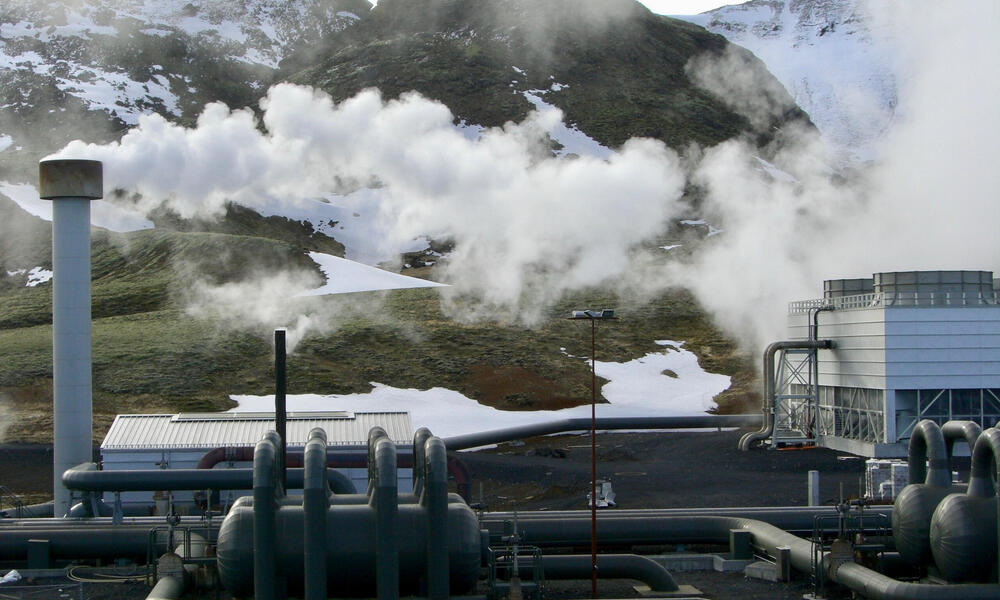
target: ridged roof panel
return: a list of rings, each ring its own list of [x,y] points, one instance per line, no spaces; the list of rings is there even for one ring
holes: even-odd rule
[[[268,431],[275,428],[273,413],[197,413],[189,414],[117,415],[101,445],[103,450],[128,449],[193,448],[200,449],[252,446]],[[318,426],[326,431],[329,445],[366,446],[369,429],[380,425],[398,445],[411,444],[413,432],[409,414],[404,412],[362,413],[328,412],[308,413],[288,413],[286,421],[287,443],[289,447],[304,446],[310,430]]]

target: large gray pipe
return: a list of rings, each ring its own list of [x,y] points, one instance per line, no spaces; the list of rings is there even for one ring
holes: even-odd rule
[[[634,579],[647,584],[652,592],[677,592],[679,588],[672,576],[664,567],[649,558],[633,554],[598,554],[597,573],[600,579]],[[593,570],[591,555],[544,555],[541,560],[545,579],[555,580],[584,580],[590,578]],[[530,578],[530,570],[525,566],[520,566],[519,573],[522,579]]]
[[[747,451],[754,443],[769,438],[773,433],[775,424],[774,417],[776,389],[775,376],[775,358],[778,351],[789,349],[831,349],[834,343],[830,340],[806,340],[804,341],[781,341],[770,344],[764,353],[763,361],[764,393],[762,403],[762,411],[763,425],[759,431],[745,434],[739,442],[739,450]]]
[[[183,578],[179,576],[167,576],[159,579],[145,600],[178,600],[183,596],[185,587]]]
[[[310,432],[305,449],[304,462],[306,471],[303,494],[304,528],[303,536],[304,544],[304,576],[305,600],[325,600],[327,595],[326,550],[326,513],[329,507],[329,495],[325,472],[326,464],[327,437],[323,428],[314,428]]]
[[[757,415],[706,415],[692,416],[650,417],[604,417],[596,419],[596,430],[681,429],[735,427],[752,426],[761,423],[761,418]],[[449,451],[454,451],[478,447],[523,438],[575,431],[589,431],[592,421],[588,418],[569,418],[559,420],[441,438]]]
[[[114,491],[203,490],[253,490],[253,469],[226,469],[112,470],[97,471],[92,469],[93,463],[84,463],[65,472],[61,481],[70,490],[96,492]],[[351,480],[341,472],[329,468],[326,476],[331,490],[338,494],[356,494],[357,490]],[[303,489],[305,469],[290,468],[287,475],[290,489]]]
[[[991,570],[997,569],[998,511],[1000,507],[997,501],[993,480],[1000,455],[1000,430],[992,427],[981,433],[973,449],[968,494],[953,494],[944,499],[935,510],[931,519],[929,536],[934,562],[943,577],[950,581],[966,582],[989,580]]]
[[[396,447],[382,427],[374,427],[370,430],[368,439],[370,479],[369,484],[370,504],[375,510],[376,586],[378,600],[399,600],[399,545],[397,539],[398,491],[396,466],[397,462]]]
[[[788,547],[791,552],[791,565],[801,572],[812,573],[813,543],[761,521],[729,517],[679,517],[658,519],[656,532],[640,519],[623,519],[599,532],[599,539],[606,539],[614,534],[635,544],[652,543],[703,543],[728,544],[731,530],[746,530],[752,534],[755,546],[772,556],[776,556],[780,547]],[[903,583],[854,563],[829,565],[826,558],[824,562],[830,579],[875,600],[908,600],[916,598],[934,598],[940,600],[1000,599],[1000,587],[993,585],[965,584],[949,586]],[[537,544],[543,541],[572,541],[578,544],[589,538],[589,523],[585,520],[553,520],[542,523],[519,524],[519,531],[525,543]]]
[[[915,565],[924,565],[932,560],[930,537],[931,518],[936,508],[945,497],[958,491],[951,486],[951,475],[945,438],[942,429],[933,420],[922,420],[914,427],[909,441],[908,462],[909,483],[896,497],[892,519],[893,536],[898,551],[903,559]]]
[[[980,425],[973,421],[948,421],[942,427],[942,433],[945,438],[947,455],[950,460],[953,455],[955,441],[962,440],[968,445],[970,456],[982,431]]]
[[[92,406],[90,256],[90,200],[103,198],[103,170],[101,162],[89,160],[48,160],[39,162],[39,198],[53,200],[52,241],[53,282],[52,287],[53,332],[53,478],[54,514],[62,516],[70,509],[70,491],[63,486],[60,477],[65,470],[92,459]]]
[[[443,443],[439,438],[430,437],[424,440],[423,462],[415,464],[414,472],[423,470],[420,503],[425,507],[428,517],[427,552],[427,577],[428,597],[432,600],[447,600],[450,595],[449,580],[450,574],[448,540],[448,509],[447,452]]]
[[[274,600],[278,597],[276,568],[277,566],[277,528],[275,515],[281,494],[280,483],[276,464],[280,451],[276,432],[270,430],[256,446],[253,470],[253,523],[254,591],[256,600]]]
[[[837,513],[834,507],[734,507],[730,508],[659,509],[616,510],[598,520],[598,537],[602,544],[628,546],[645,543],[654,544],[671,543],[675,519],[690,517],[722,517],[750,519],[767,523],[786,531],[809,536],[815,527],[817,516],[834,517]],[[531,543],[543,547],[571,547],[589,543],[589,530],[578,529],[586,535],[582,539],[566,535],[568,530],[563,527],[564,522],[584,521],[589,528],[590,511],[529,511],[516,513],[519,528],[531,537]],[[504,533],[505,524],[514,521],[514,513],[484,513],[480,519],[481,526],[490,532],[491,539],[498,542]],[[873,533],[885,526],[874,518],[866,519]],[[892,506],[887,506],[871,512],[877,514],[891,514]],[[836,533],[839,527],[831,521],[826,531]]]

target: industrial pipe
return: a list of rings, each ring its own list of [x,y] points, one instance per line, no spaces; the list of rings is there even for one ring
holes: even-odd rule
[[[932,560],[930,537],[931,520],[935,510],[944,498],[959,491],[951,486],[951,475],[945,438],[941,428],[933,420],[922,420],[914,428],[909,441],[908,460],[909,484],[897,495],[892,520],[893,539],[902,558],[914,565],[924,565]]]
[[[369,454],[369,486],[370,506],[375,509],[376,586],[378,600],[399,600],[399,551],[396,532],[398,507],[397,460],[395,445],[382,427],[373,427],[369,434],[368,444]]]
[[[786,531],[808,536],[814,531],[816,516],[833,516],[837,514],[833,507],[759,507],[743,508],[729,508],[616,510],[598,520],[598,540],[609,546],[627,546],[639,544],[668,544],[676,533],[674,529],[676,519],[692,517],[722,517],[748,519],[764,522]],[[516,513],[519,529],[531,539],[530,544],[542,547],[570,547],[589,544],[589,530],[577,529],[589,524],[589,511],[529,511]],[[504,533],[504,524],[514,521],[514,513],[484,513],[480,518],[481,527],[489,531],[491,539],[498,542]],[[879,530],[877,521],[867,520],[872,532]],[[827,530],[835,533],[839,528],[832,522]],[[884,511],[877,511],[884,514],[892,511],[892,506],[886,506]],[[563,525],[570,523],[575,524],[572,530]],[[586,534],[584,538],[575,537],[576,533]]]
[[[617,522],[602,520],[606,529],[598,535],[603,540],[616,535],[633,544],[660,543],[703,543],[728,544],[731,530],[746,530],[753,535],[754,545],[771,556],[776,556],[780,547],[789,547],[792,567],[806,573],[812,572],[813,550],[812,543],[764,522],[732,517],[698,517],[658,518],[655,532],[640,519],[624,519]],[[941,600],[997,599],[1000,595],[1000,587],[994,585],[966,584],[946,586],[927,584],[903,583],[851,562],[831,565],[827,556],[823,561],[830,579],[875,600],[909,600],[915,598],[933,598]],[[523,542],[535,545],[556,539],[579,544],[589,538],[589,522],[582,520],[554,520],[545,522],[546,528],[538,527],[543,523],[517,524]]]
[[[759,431],[745,434],[739,441],[739,449],[745,451],[749,449],[752,444],[770,437],[773,433],[775,424],[774,419],[775,385],[775,357],[778,350],[795,349],[829,349],[833,347],[833,341],[826,340],[786,341],[774,342],[767,347],[763,356],[764,393],[762,403],[762,413],[763,423]]]
[[[185,588],[184,579],[180,576],[167,576],[159,579],[146,598],[146,600],[178,600],[183,596]]]
[[[980,425],[973,421],[948,421],[942,427],[942,433],[944,436],[946,444],[946,452],[950,462],[953,455],[954,445],[957,440],[962,440],[966,442],[971,455],[978,439],[982,432]]]
[[[275,463],[280,451],[276,442],[277,433],[270,430],[256,446],[253,470],[253,525],[254,589],[256,600],[275,600],[277,596],[276,520],[277,500],[281,492]]]
[[[761,422],[759,415],[705,415],[692,416],[646,417],[604,417],[596,419],[596,429],[601,430],[624,430],[714,428],[752,426]],[[589,431],[591,424],[589,418],[569,418],[559,420],[441,438],[450,452],[499,443],[516,439],[576,431]]]
[[[661,565],[649,558],[633,554],[602,554],[598,556],[597,574],[600,579],[634,579],[647,584],[652,592],[677,592],[679,587],[669,572]],[[541,560],[545,579],[560,580],[581,580],[590,579],[592,571],[591,555],[544,555]],[[523,580],[530,577],[530,572],[526,565],[519,565],[519,573]]]
[[[253,447],[219,447],[206,452],[197,463],[196,469],[211,469],[220,462],[247,462],[253,460]],[[345,451],[331,447],[327,449],[327,465],[333,469],[366,468],[368,464],[366,455],[362,453]],[[448,474],[455,482],[458,493],[465,501],[469,500],[471,489],[470,476],[466,467],[456,456],[448,455]],[[296,488],[294,476],[294,468],[302,465],[302,452],[292,451],[286,455],[286,463],[288,467],[289,488]],[[397,453],[397,468],[411,468],[415,461],[411,454]],[[333,488],[336,494],[355,493]],[[228,489],[242,489],[240,488],[224,488]]]
[[[420,502],[427,512],[427,567],[428,597],[432,600],[447,600],[449,596],[449,579],[450,575],[448,541],[448,509],[447,452],[442,441],[436,437],[429,437],[424,440],[422,455],[425,459],[415,471],[423,471]]]
[[[327,439],[326,432],[321,428],[315,428],[310,431],[308,441],[305,448],[305,475],[303,495],[304,525],[304,574],[305,600],[325,600],[327,596],[326,551],[326,513],[329,507],[329,494],[326,475],[326,459]]]
[[[117,491],[200,490],[249,490],[253,488],[253,469],[191,469],[107,470],[99,471],[90,469],[91,463],[84,463],[65,472],[61,481],[70,490],[93,492]],[[335,470],[327,470],[327,479],[331,490],[338,494],[354,494],[358,492],[352,481],[344,474]],[[290,489],[303,489],[304,469],[293,468],[287,471]]]
[[[53,388],[53,478],[54,514],[62,516],[70,509],[70,493],[60,480],[61,474],[72,466],[92,460],[92,376],[91,353],[91,294],[90,201],[103,197],[103,167],[101,161],[85,160],[44,160],[39,163],[39,198],[52,200],[52,254],[53,276],[52,292]]]
[[[946,579],[960,582],[983,581],[989,578],[991,569],[996,569],[998,534],[998,503],[992,479],[1000,453],[1000,430],[989,428],[980,435],[973,450],[969,486],[966,494],[953,494],[944,499],[936,508],[930,522],[929,540],[935,564]]]

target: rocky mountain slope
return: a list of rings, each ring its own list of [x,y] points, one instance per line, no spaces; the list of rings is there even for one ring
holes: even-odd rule
[[[751,0],[742,4],[722,7],[699,15],[678,17],[704,27],[753,52],[781,82],[817,126],[840,160],[849,162],[868,161],[876,158],[876,145],[892,124],[897,103],[897,84],[895,59],[890,31],[872,12],[878,6],[863,0]]]
[[[775,82],[758,60],[694,25],[654,15],[633,0],[550,0],[382,0],[373,11],[365,0],[334,0],[290,3],[276,0],[131,1],[89,0],[70,2],[13,0],[0,7],[0,183],[6,197],[34,177],[37,161],[76,137],[101,144],[119,139],[148,113],[185,126],[195,126],[205,103],[215,101],[255,110],[271,85],[283,81],[312,86],[340,102],[374,86],[389,100],[413,90],[450,108],[458,129],[471,133],[525,119],[532,110],[562,109],[563,128],[550,136],[550,151],[567,162],[588,152],[608,153],[636,135],[657,138],[678,151],[742,136],[763,147],[790,120],[811,125],[787,95],[774,97],[779,110],[758,121],[693,81],[688,65],[694,56],[734,53],[770,89]],[[266,327],[244,321],[245,308],[206,313],[193,310],[192,297],[210,288],[240,302],[290,268],[310,279],[323,278],[306,253],[350,254],[354,238],[340,236],[337,219],[351,218],[351,210],[316,200],[262,213],[233,202],[213,218],[184,218],[164,206],[143,215],[145,231],[94,231],[95,407],[103,420],[120,411],[216,409],[229,406],[228,393],[266,393],[270,388]],[[718,331],[688,294],[678,290],[658,298],[634,297],[601,287],[579,286],[542,308],[543,319],[532,327],[510,322],[452,320],[434,291],[418,290],[315,300],[332,323],[301,342],[292,365],[291,391],[353,392],[367,390],[373,380],[402,387],[448,387],[494,405],[517,409],[566,406],[586,401],[586,335],[562,319],[567,310],[594,303],[635,310],[634,317],[607,332],[607,360],[628,360],[657,349],[655,339],[686,340],[705,368],[734,375],[734,388],[720,400],[726,410],[742,410],[753,404],[751,362],[738,343]],[[48,267],[48,226],[0,194],[0,214],[10,226],[0,241],[0,400],[32,415],[19,421],[17,438],[44,425],[50,382],[48,285],[28,273]],[[413,275],[430,277],[451,248],[445,238],[403,258]],[[695,248],[706,232],[678,222],[643,241],[649,247],[679,239]],[[132,190],[109,191],[110,207],[135,208]],[[374,180],[368,189],[377,195],[382,184]]]

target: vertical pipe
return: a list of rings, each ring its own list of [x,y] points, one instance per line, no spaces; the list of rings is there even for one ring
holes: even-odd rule
[[[376,587],[378,600],[399,600],[399,558],[396,525],[398,508],[397,465],[396,447],[382,428],[376,427],[369,433],[369,450],[374,456],[374,469],[370,471],[374,480],[369,482],[369,489],[373,492],[369,502],[373,502],[376,514],[375,540],[376,554]]]
[[[276,458],[277,450],[273,436],[268,435],[257,443],[254,454],[253,479],[253,528],[254,596],[256,600],[276,600],[277,535],[276,514],[277,507],[276,496]]]
[[[53,472],[54,516],[61,517],[70,509],[70,492],[60,483],[63,472],[72,467],[92,460],[92,408],[90,258],[90,201],[103,197],[103,171],[101,162],[86,160],[48,160],[39,162],[39,197],[53,201],[52,244],[53,281],[52,290],[53,332]]]
[[[816,470],[808,470],[808,506],[814,507],[820,505],[819,480],[819,472]]]
[[[419,498],[422,493],[426,475],[425,456],[424,451],[426,442],[432,435],[428,428],[421,427],[414,433],[413,448],[413,474],[412,478],[414,495]]]
[[[304,530],[304,600],[323,600],[327,598],[326,528],[329,499],[326,466],[327,437],[323,428],[314,428],[310,432],[305,449],[304,460],[305,466],[303,492]]]
[[[591,576],[592,598],[597,599],[597,520],[596,514],[597,508],[596,483],[596,357],[596,320],[591,316],[592,336],[592,346],[591,359],[592,375],[591,390],[592,394],[591,413],[591,475],[592,485],[590,502],[591,508]]]
[[[427,592],[429,600],[447,600],[450,594],[449,581],[450,574],[448,542],[448,511],[447,452],[443,442],[438,437],[432,437],[426,440],[424,450],[426,475],[424,483],[425,493],[421,499],[428,517],[427,548]]]
[[[281,439],[278,455],[279,478],[283,489],[287,489],[286,454],[286,329],[276,329],[274,333],[275,347],[275,422],[276,430]]]

